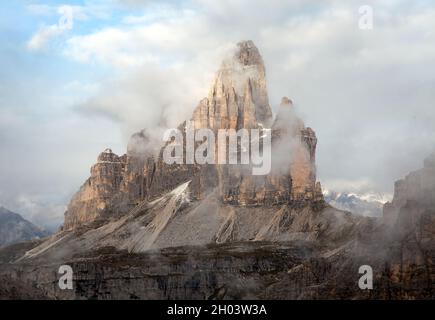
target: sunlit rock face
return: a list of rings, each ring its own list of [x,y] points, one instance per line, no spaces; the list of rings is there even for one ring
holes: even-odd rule
[[[193,114],[193,118],[196,128],[208,128],[217,129],[224,128],[228,129],[253,128],[257,128],[261,124],[265,126],[269,126],[272,119],[272,111],[270,106],[267,92],[265,68],[262,58],[258,50],[251,40],[237,44],[237,49],[232,56],[224,60],[217,74],[209,93],[208,97],[201,100]]]
[[[323,201],[320,184],[316,182],[315,155],[317,140],[314,130],[305,127],[303,121],[296,115],[292,101],[284,96],[271,128],[272,142],[271,157],[272,161],[271,172],[263,176],[252,176],[238,166],[222,166],[221,192],[224,202],[239,205],[270,205],[289,204],[298,206],[310,203]]]
[[[219,129],[259,129],[261,138],[266,134],[271,135],[272,147],[271,153],[272,165],[269,173],[262,175],[253,175],[251,165],[209,164],[204,165],[166,164],[163,160],[163,147],[158,151],[145,130],[134,134],[131,138],[126,155],[118,156],[108,151],[103,152],[91,170],[91,176],[72,199],[65,216],[64,228],[69,229],[92,222],[121,216],[143,201],[152,200],[172,190],[181,184],[189,181],[189,195],[191,200],[203,200],[211,193],[215,193],[221,203],[237,206],[262,206],[285,205],[303,206],[314,204],[318,207],[322,207],[323,199],[320,183],[316,183],[315,155],[317,140],[315,133],[311,128],[307,128],[297,114],[290,98],[284,97],[274,119],[267,92],[265,66],[259,51],[252,41],[245,41],[237,44],[236,48],[222,63],[211,86],[208,96],[200,101],[192,116],[191,121],[194,129],[207,128],[215,132]],[[179,127],[186,139],[187,122],[183,122]],[[216,148],[220,147],[216,138]]]
[[[316,192],[321,186],[316,184],[316,179],[315,156],[317,141],[315,133],[310,127],[306,128],[302,120],[296,115],[293,103],[289,98],[283,96],[279,110],[272,127],[275,147],[274,150],[274,156],[275,170],[282,170],[282,168],[290,168],[289,172],[292,182],[292,199],[320,197]]]
[[[70,203],[65,214],[65,219],[64,228],[68,229],[83,224],[91,222],[103,215],[108,208],[108,203],[119,191],[123,181],[124,170],[126,163],[126,156],[119,157],[109,149],[107,149],[99,155],[96,164],[92,166],[90,178],[83,184],[78,193],[75,194]]]
[[[322,201],[320,184],[316,185],[315,162],[315,153],[317,141],[314,131],[310,128],[305,128],[303,121],[296,115],[292,101],[284,96],[276,117],[273,121],[272,114],[269,104],[266,83],[266,76],[264,64],[258,50],[251,41],[238,43],[238,49],[232,58],[224,61],[207,98],[203,99],[195,111],[193,117],[195,128],[225,129],[256,128],[262,129],[272,127],[272,170],[270,174],[263,176],[254,176],[250,173],[250,167],[225,165],[218,167],[220,194],[223,202],[236,205],[275,205],[293,202],[298,203],[306,201]]]

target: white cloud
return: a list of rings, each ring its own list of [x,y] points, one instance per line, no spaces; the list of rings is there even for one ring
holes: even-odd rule
[[[185,10],[177,17],[151,23],[128,26],[121,25],[107,28],[85,35],[71,37],[66,43],[65,54],[69,57],[81,62],[95,62],[120,68],[142,65],[151,62],[159,64],[176,63],[182,61],[180,55],[193,55],[195,50],[212,45],[219,47],[223,45],[214,37],[209,37],[207,28],[202,29],[203,17],[191,11]],[[199,36],[203,39],[200,45],[197,40]]]
[[[42,25],[39,29],[31,38],[27,43],[27,49],[36,51],[43,49],[53,39],[73,29],[74,25],[74,20],[85,20],[89,18],[85,12],[84,7],[78,6],[64,5],[55,7],[44,5],[30,5],[27,9],[36,14],[49,16],[55,14],[59,17],[57,24],[47,25]]]
[[[51,199],[42,199],[37,196],[33,195],[20,194],[14,199],[13,204],[14,209],[26,219],[43,228],[49,231],[56,231],[60,224],[62,224],[64,219],[64,213],[66,210],[66,206],[61,203],[57,203]]]
[[[60,17],[58,22],[59,23],[47,26],[42,26],[32,37],[27,43],[27,47],[31,50],[39,50],[45,47],[46,45],[51,39],[56,37],[73,28],[74,11],[73,7],[69,6],[63,6],[59,7],[57,11]]]
[[[53,38],[58,36],[62,34],[65,30],[57,25],[45,26],[41,27],[38,31],[38,32],[34,34],[27,44],[28,49],[33,50],[39,50],[45,47],[48,42]]]

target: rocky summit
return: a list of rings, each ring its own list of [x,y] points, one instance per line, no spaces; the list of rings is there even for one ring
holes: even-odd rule
[[[127,154],[118,157],[109,148],[99,155],[98,161],[91,169],[91,176],[73,198],[65,215],[64,230],[73,230],[93,222],[102,223],[124,216],[130,211],[160,197],[164,197],[181,185],[186,184],[183,192],[186,203],[195,208],[198,216],[204,217],[208,215],[210,205],[227,212],[240,212],[249,208],[254,211],[262,207],[291,211],[299,211],[309,207],[318,211],[325,208],[320,184],[316,182],[315,155],[317,140],[315,133],[311,128],[305,126],[303,122],[296,114],[291,100],[284,97],[274,120],[267,93],[265,68],[261,55],[251,40],[239,43],[233,56],[224,60],[211,87],[208,97],[201,100],[193,113],[191,120],[195,129],[208,128],[213,130],[224,129],[248,129],[255,128],[261,130],[272,128],[272,170],[269,175],[257,176],[250,174],[248,166],[238,165],[167,165],[162,158],[162,149],[157,155],[147,147],[149,140],[145,130],[134,135],[130,141]],[[218,222],[217,234],[226,220],[234,219],[224,215]],[[180,124],[180,128],[186,130],[186,122]],[[265,216],[260,218],[269,219]]]
[[[422,170],[411,174],[403,181],[396,183],[396,192],[393,202],[385,206],[383,220],[355,215],[333,208],[324,201],[321,186],[316,177],[316,154],[317,138],[314,130],[305,126],[290,98],[284,97],[274,117],[268,98],[265,66],[259,51],[252,41],[239,42],[232,56],[222,62],[207,97],[201,100],[188,121],[181,122],[178,128],[185,136],[190,122],[197,129],[255,129],[271,137],[271,171],[263,175],[252,175],[249,164],[167,164],[163,159],[164,143],[157,151],[146,129],[131,136],[126,155],[118,156],[108,148],[99,155],[89,178],[74,196],[68,206],[63,227],[47,240],[0,249],[0,277],[5,284],[0,291],[0,297],[36,297],[72,299],[232,299],[239,298],[254,299],[389,299],[434,298],[434,271],[432,262],[435,257],[434,228],[434,157],[428,158]],[[60,290],[57,285],[57,270],[61,264],[69,264],[74,271],[74,290]],[[359,268],[364,265],[373,269],[373,288],[369,290],[358,287]]]

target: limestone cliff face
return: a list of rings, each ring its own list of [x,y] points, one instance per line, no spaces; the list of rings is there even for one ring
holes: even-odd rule
[[[91,176],[82,186],[79,191],[72,199],[65,214],[65,219],[64,228],[68,229],[79,225],[88,223],[96,220],[107,212],[109,202],[119,191],[123,181],[123,176],[125,171],[126,161],[126,156],[119,157],[109,149],[107,149],[98,156],[97,163],[91,169]]]
[[[223,61],[222,65],[218,73],[207,98],[201,100],[193,115],[196,128],[228,129],[253,128],[257,128],[260,122],[263,125],[268,126],[272,119],[272,112],[269,103],[267,91],[265,69],[262,57],[252,41],[240,42],[236,51],[233,56]]]
[[[390,273],[390,278],[395,282],[415,285],[416,281],[421,281],[418,286],[430,294],[434,292],[435,274],[435,269],[433,265],[435,242],[435,153],[424,161],[424,167],[409,174],[403,179],[396,182],[393,202],[384,204],[383,221],[384,232],[388,237],[386,242],[390,244],[389,251],[396,253],[396,259],[390,259],[389,263],[392,267]]]
[[[317,139],[313,130],[305,127],[303,122],[296,114],[291,100],[284,96],[276,117],[271,128],[272,140],[272,163],[271,172],[263,176],[254,176],[249,173],[249,168],[244,169],[239,166],[220,166],[220,178],[221,194],[224,202],[239,205],[274,205],[285,204],[300,205],[306,203],[320,202],[323,200],[320,183],[316,183],[315,154]]]
[[[193,113],[191,120],[195,129],[208,128],[216,131],[220,129],[259,129],[262,135],[270,131],[272,142],[272,168],[269,174],[261,176],[252,175],[250,165],[194,165],[177,164],[169,165],[163,162],[163,147],[158,153],[151,149],[150,140],[145,130],[132,136],[126,155],[120,157],[108,151],[103,152],[91,171],[91,176],[72,199],[65,216],[64,228],[69,229],[104,218],[119,217],[144,200],[152,200],[189,181],[189,197],[193,200],[202,200],[215,191],[221,203],[238,206],[260,206],[281,205],[302,206],[315,204],[319,206],[323,201],[320,184],[316,183],[315,154],[317,139],[313,129],[305,127],[303,122],[296,114],[291,100],[284,97],[274,120],[267,93],[265,66],[261,56],[253,41],[245,41],[238,44],[234,53],[223,62],[212,85],[208,96],[201,101]],[[187,123],[183,122],[178,128],[185,133]]]
[[[295,110],[292,101],[285,96],[282,101],[273,125],[272,127],[275,156],[275,167],[279,168],[290,168],[289,173],[292,180],[292,197],[297,198],[302,196],[311,198],[320,195],[315,195],[316,191],[320,191],[320,184],[316,184],[316,178],[315,155],[317,143],[317,138],[314,131],[310,128],[305,126],[302,120],[295,114]],[[309,193],[313,193],[312,197]]]
[[[209,97],[202,100],[192,116],[196,128],[224,129],[259,128],[272,128],[272,172],[264,176],[254,176],[250,174],[250,167],[225,165],[218,166],[220,194],[223,202],[236,205],[269,205],[310,201],[322,201],[320,184],[316,184],[315,163],[315,152],[317,141],[314,131],[310,128],[305,128],[303,121],[296,115],[291,100],[284,96],[275,120],[273,121],[267,93],[264,63],[257,49],[251,41],[239,43],[233,59],[225,60],[210,91]]]
[[[403,179],[396,182],[395,185],[394,197],[391,203],[385,204],[383,217],[385,225],[394,228],[395,232],[402,234],[414,229],[419,233],[418,237],[423,237],[427,236],[432,237],[435,233],[435,153],[424,161],[424,168],[410,173]]]

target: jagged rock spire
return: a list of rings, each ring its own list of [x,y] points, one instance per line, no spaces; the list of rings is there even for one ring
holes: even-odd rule
[[[244,41],[237,44],[235,51],[223,61],[207,97],[201,100],[192,117],[195,128],[228,129],[272,129],[272,166],[270,174],[259,176],[252,176],[250,165],[170,165],[163,162],[162,151],[155,153],[150,151],[150,140],[146,131],[135,134],[130,141],[127,154],[120,157],[108,150],[100,155],[97,164],[92,167],[90,177],[71,201],[65,219],[65,229],[73,228],[108,216],[121,215],[128,209],[146,199],[154,199],[189,181],[189,199],[201,201],[217,188],[216,195],[221,203],[234,205],[261,206],[288,204],[310,204],[314,201],[322,202],[321,185],[316,185],[315,152],[317,139],[313,130],[305,127],[302,120],[295,115],[291,100],[284,96],[275,121],[272,127],[272,114],[267,92],[264,62],[258,50],[252,41]],[[180,125],[181,129],[186,127],[185,123]]]
[[[287,97],[283,97],[275,119],[273,125],[273,129],[279,130],[281,135],[291,134],[293,136],[298,135],[304,127],[303,121],[295,114],[295,112],[292,100]]]
[[[249,41],[242,41],[237,44],[238,48],[236,52],[236,56],[241,64],[245,66],[257,65],[258,66],[264,68],[264,63],[259,51],[255,45],[251,40],[247,40]]]
[[[263,60],[258,50],[252,41],[243,41],[238,44],[235,53],[223,61],[210,90],[208,97],[202,100],[193,114],[193,118],[196,128],[201,128],[208,127],[213,129],[228,128],[236,129],[245,128],[255,128],[260,123],[266,126],[270,125],[272,117],[272,112],[269,103],[266,84],[265,69]]]

